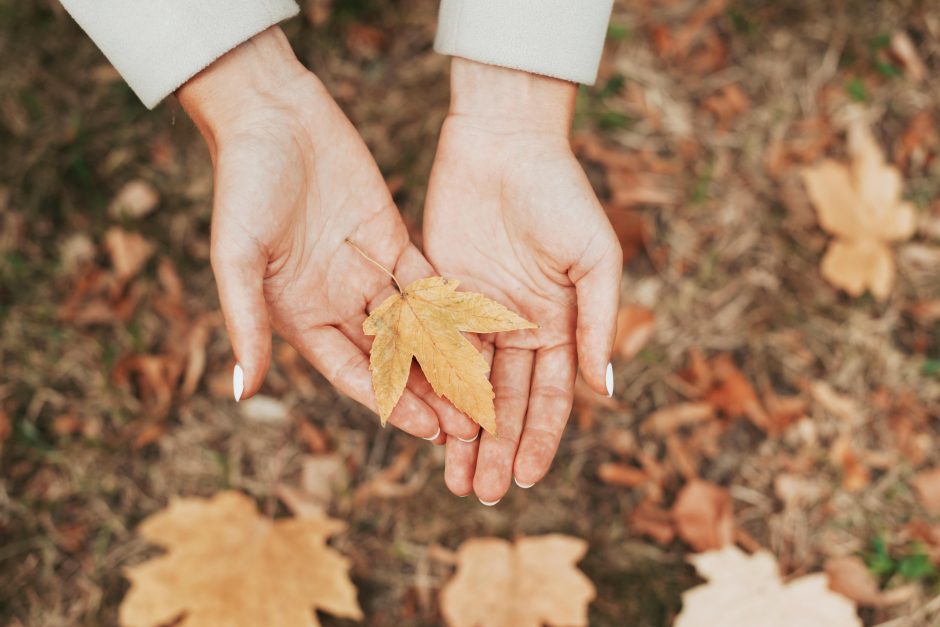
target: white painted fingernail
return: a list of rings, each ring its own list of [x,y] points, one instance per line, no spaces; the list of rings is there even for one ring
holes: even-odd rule
[[[612,363],[609,362],[607,366],[605,378],[606,380],[606,386],[608,394],[608,398],[612,397],[614,389],[614,385],[613,370]]]
[[[244,373],[240,364],[236,363],[233,372],[233,388],[234,398],[236,402],[239,402],[242,396],[244,389]]]
[[[480,432],[478,431],[474,437],[470,439],[465,439],[457,437],[458,440],[465,443],[471,443],[475,441],[479,438]]]
[[[429,441],[433,441],[437,439],[440,435],[441,431],[439,427],[434,435],[429,437],[423,438],[424,439]]]
[[[514,477],[513,479],[515,483],[518,487],[523,489],[527,489],[531,488],[534,484],[535,483],[524,484],[520,482]]]
[[[488,502],[481,499],[480,498],[480,503],[484,505],[485,506],[490,507],[494,506],[498,503],[499,503],[501,499],[498,499],[494,501]]]

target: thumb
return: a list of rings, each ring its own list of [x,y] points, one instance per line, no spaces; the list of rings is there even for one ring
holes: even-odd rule
[[[622,270],[622,251],[612,229],[609,235],[598,248],[600,252],[593,255],[588,253],[582,257],[588,263],[575,265],[568,274],[576,286],[577,306],[577,348],[580,371],[586,383],[596,392],[609,396],[613,394],[613,377],[610,357],[616,333],[616,320],[618,311]]]
[[[262,251],[251,241],[242,246],[230,239],[219,238],[213,245],[211,261],[217,283],[225,324],[232,344],[236,362],[233,373],[233,395],[236,401],[251,397],[260,389],[270,364],[271,352],[271,330],[263,288],[263,282],[267,261]]]

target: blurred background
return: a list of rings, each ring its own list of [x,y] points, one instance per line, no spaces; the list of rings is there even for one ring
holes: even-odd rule
[[[443,483],[443,451],[379,425],[377,417],[338,394],[289,347],[280,342],[260,398],[237,405],[230,398],[232,360],[208,263],[211,171],[206,148],[173,97],[149,113],[55,0],[0,0],[0,619],[8,625],[112,625],[128,585],[121,570],[155,554],[134,528],[176,495],[207,496],[226,488],[247,492],[268,516],[288,515],[290,498],[313,500],[350,526],[331,543],[352,561],[352,575],[369,625],[441,625],[438,591],[454,570],[448,555],[470,537],[564,533],[586,539],[590,548],[580,567],[597,588],[590,625],[669,625],[681,607],[680,592],[700,581],[685,558],[731,538],[746,550],[770,549],[786,577],[843,567],[876,587],[854,596],[865,624],[940,625],[940,450],[940,172],[936,124],[940,103],[940,4],[913,0],[617,0],[598,83],[580,90],[573,143],[622,240],[626,258],[613,400],[581,391],[553,470],[535,489],[513,491],[494,509],[450,495]],[[283,24],[301,61],[320,76],[371,148],[418,242],[424,191],[448,97],[448,60],[433,53],[436,0],[306,0],[303,16]],[[863,111],[887,160],[902,172],[905,198],[918,208],[914,237],[889,246],[897,274],[886,298],[847,295],[822,278],[819,263],[833,237],[821,228],[799,173],[826,156],[847,163],[845,121],[849,111]],[[354,624],[323,615],[324,625]]]

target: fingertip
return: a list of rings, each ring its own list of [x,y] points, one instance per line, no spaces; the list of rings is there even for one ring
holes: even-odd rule
[[[445,484],[452,493],[459,497],[465,497],[473,493],[473,478],[476,460],[477,444],[473,443],[467,444],[454,439],[448,439],[445,445]]]
[[[489,473],[478,473],[473,482],[473,490],[481,502],[490,506],[494,505],[500,501],[508,491],[509,487],[509,477],[507,476],[504,481],[502,477],[497,478]]]

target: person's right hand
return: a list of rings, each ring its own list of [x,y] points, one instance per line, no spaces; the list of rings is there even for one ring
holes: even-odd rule
[[[275,26],[236,48],[184,85],[178,92],[179,99],[206,139],[214,167],[215,188],[211,240],[211,258],[227,328],[237,361],[234,379],[236,399],[249,397],[259,390],[270,363],[272,327],[339,389],[375,411],[368,356],[371,339],[363,335],[362,324],[368,312],[394,291],[391,279],[346,242],[351,241],[382,266],[395,273],[403,285],[434,273],[412,243],[383,179],[361,138],[318,80],[298,62],[282,32]],[[466,439],[475,437],[479,428],[447,401],[436,396],[422,375],[416,374],[390,417],[390,422],[416,436],[442,442],[441,431]]]

